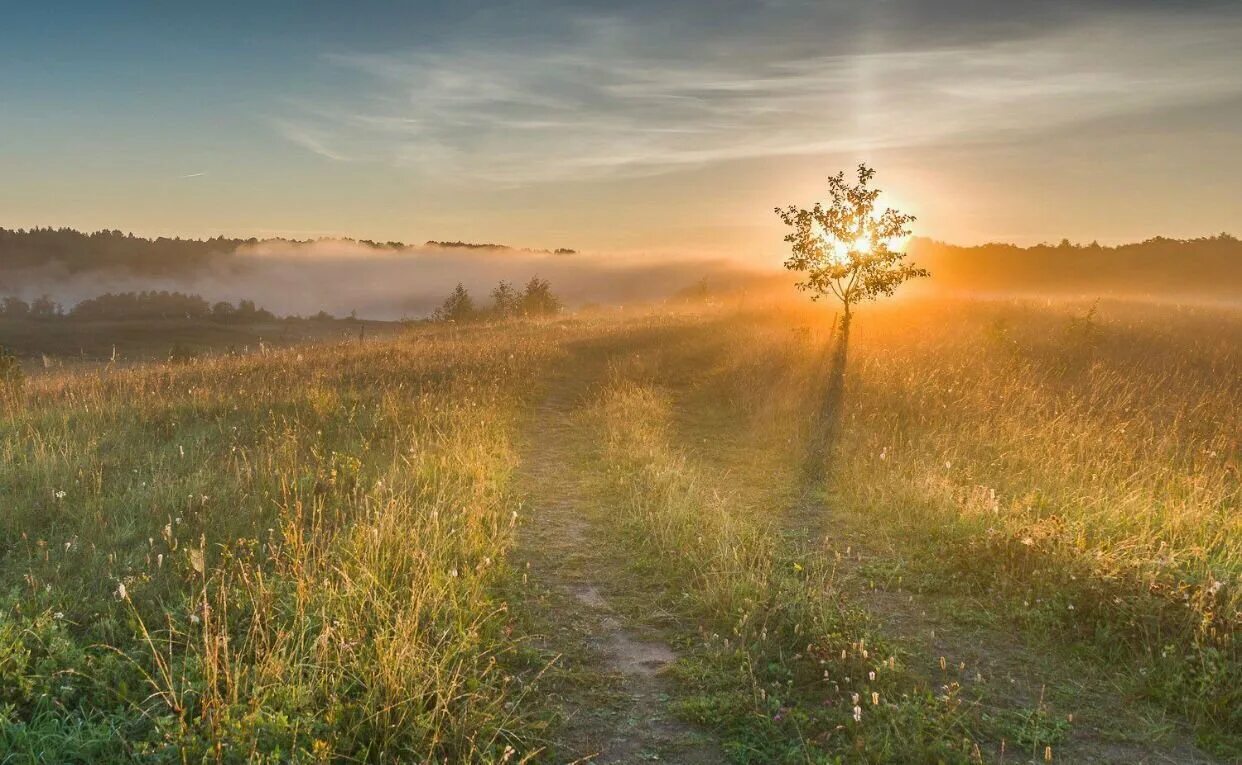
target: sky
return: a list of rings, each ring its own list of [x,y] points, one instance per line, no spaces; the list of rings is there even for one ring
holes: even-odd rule
[[[1242,230],[1242,2],[1009,2],[965,0],[591,2],[112,2],[7,3],[0,29],[0,227],[67,226],[172,236],[353,237],[387,241],[462,240],[623,253],[697,252],[756,259],[780,257],[782,229],[771,208],[821,198],[827,175],[865,161],[875,167],[886,202],[918,216],[914,233],[953,242],[1134,241],[1157,235],[1187,237]]]

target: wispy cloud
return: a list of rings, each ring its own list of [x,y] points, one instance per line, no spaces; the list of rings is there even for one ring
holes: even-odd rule
[[[1170,109],[1241,96],[1242,25],[1236,15],[1175,17],[1140,14],[1095,17],[1026,37],[949,43],[928,39],[924,46],[844,43],[840,29],[822,46],[803,33],[782,46],[780,38],[757,33],[727,44],[690,36],[677,46],[652,49],[647,28],[615,18],[589,19],[560,40],[544,44],[490,39],[404,53],[332,54],[327,60],[360,76],[366,97],[283,117],[274,124],[287,139],[329,159],[372,158],[405,167],[431,178],[514,184],[656,174],[684,167],[742,159],[849,152],[1020,136],[1105,117]]]
[[[177,176],[181,179],[187,179],[205,176],[208,172],[203,171],[201,172],[196,172]]]
[[[336,161],[349,161],[350,157],[330,146],[327,139],[321,131],[302,122],[297,122],[285,119],[271,119],[271,124],[285,139],[317,155]]]

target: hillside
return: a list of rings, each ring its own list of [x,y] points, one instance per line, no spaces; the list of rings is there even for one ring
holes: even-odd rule
[[[160,363],[48,370],[0,385],[0,499],[0,750],[40,753],[29,761],[570,762],[604,751],[621,761],[723,762],[1231,762],[1239,750],[1239,548],[1238,410],[1242,321],[1237,312],[1104,302],[1092,313],[1080,302],[918,301],[859,313],[846,345],[826,312],[794,306],[416,326],[399,335]],[[818,420],[830,425],[822,451],[809,440]],[[810,459],[824,484],[807,480]]]

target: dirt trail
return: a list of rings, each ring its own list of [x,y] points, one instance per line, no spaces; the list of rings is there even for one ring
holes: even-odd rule
[[[607,347],[580,347],[550,380],[529,424],[518,477],[528,500],[518,546],[518,560],[526,562],[530,584],[542,592],[549,631],[541,648],[561,655],[562,670],[578,680],[556,693],[563,721],[554,762],[631,763],[658,760],[683,763],[718,763],[725,759],[703,732],[673,718],[668,708],[672,682],[662,672],[677,656],[661,635],[628,622],[609,603],[609,590],[626,577],[608,548],[608,534],[601,515],[607,510],[600,505],[582,461],[597,448],[582,420],[582,409],[606,368]]]

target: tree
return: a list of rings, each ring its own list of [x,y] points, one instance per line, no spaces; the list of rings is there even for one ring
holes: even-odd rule
[[[440,321],[464,322],[475,318],[476,312],[472,299],[462,283],[458,283],[453,292],[448,296],[440,307],[433,313],[433,320]]]
[[[502,279],[492,291],[491,295],[493,300],[493,313],[498,318],[508,318],[518,315],[522,310],[522,296],[512,284]]]
[[[784,264],[787,269],[800,272],[805,276],[797,284],[798,288],[812,293],[813,300],[831,294],[841,302],[844,312],[842,327],[847,329],[854,304],[891,295],[900,284],[912,278],[930,276],[926,270],[904,262],[905,252],[892,249],[891,242],[911,234],[906,226],[915,217],[887,208],[877,216],[874,207],[881,190],[868,187],[876,171],[861,163],[857,169],[857,184],[848,183],[843,171],[829,178],[830,205],[818,202],[809,210],[792,205],[774,210],[783,222],[792,229],[783,239],[791,245],[791,254]]]
[[[526,285],[522,300],[522,309],[528,315],[549,315],[558,313],[562,307],[560,300],[551,292],[550,283],[537,277],[533,277]]]
[[[34,300],[30,305],[30,309],[29,313],[31,317],[42,319],[52,318],[57,315],[59,308],[58,304],[54,302],[49,295],[44,294]]]
[[[30,312],[30,305],[23,300],[14,296],[4,297],[0,307],[0,313],[9,318],[26,318]]]

